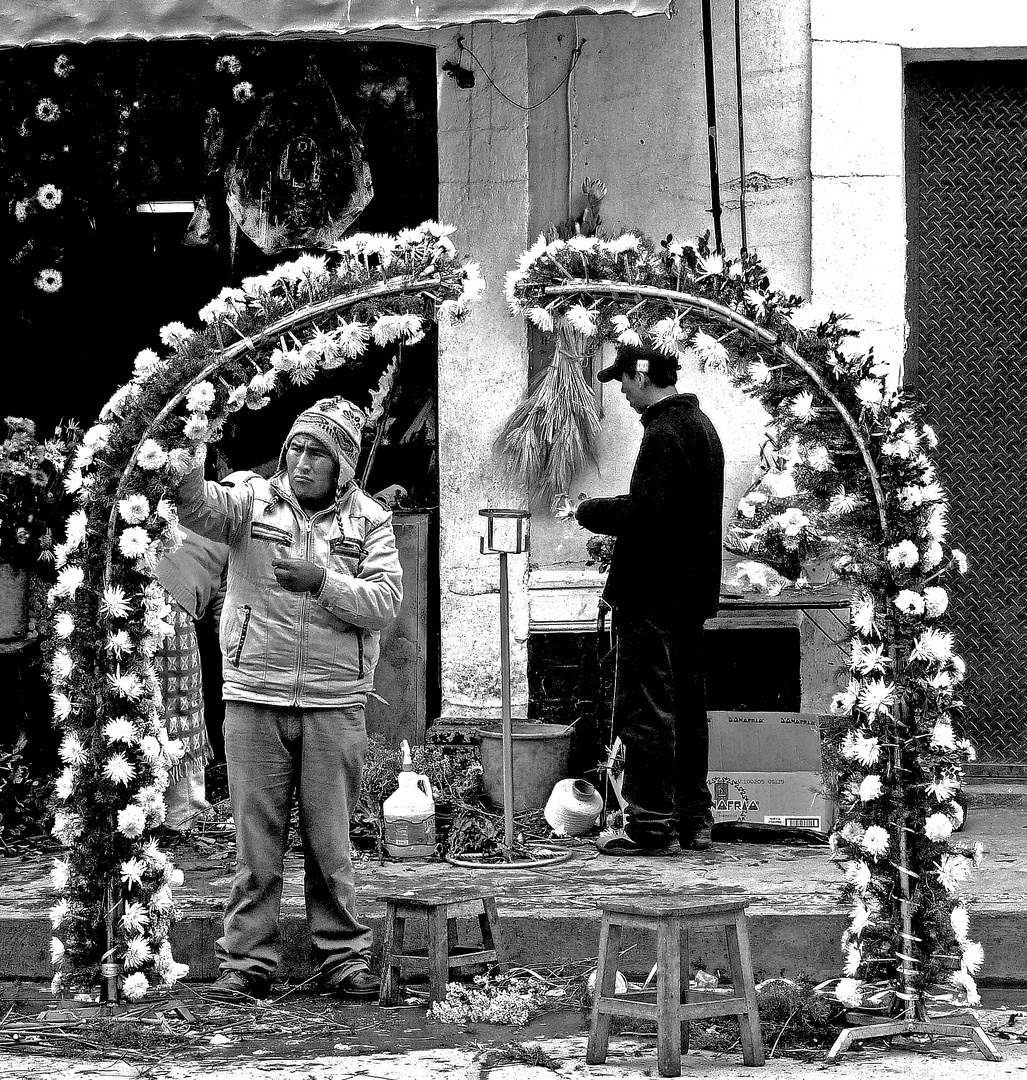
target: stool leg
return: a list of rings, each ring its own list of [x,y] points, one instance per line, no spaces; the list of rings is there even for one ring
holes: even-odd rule
[[[483,914],[478,916],[482,939],[484,949],[496,951],[495,968],[501,973],[507,971],[507,966],[505,962],[496,900],[492,897],[485,897],[483,901]]]
[[[744,912],[738,912],[733,924],[727,926],[727,943],[733,983],[736,995],[741,987],[747,1011],[739,1016],[743,1062],[749,1066],[764,1066],[764,1052],[747,928],[747,920]]]
[[[379,1001],[380,1005],[394,1005],[398,1003],[399,980],[399,965],[393,958],[402,951],[403,925],[405,920],[396,917],[397,906],[395,902],[386,902],[385,931],[383,945],[383,961]]]
[[[446,996],[446,986],[449,980],[448,930],[447,907],[443,905],[428,911],[427,941],[428,955],[429,995],[431,1001],[443,1001]]]
[[[604,913],[602,918],[599,947],[597,972],[594,989],[590,1029],[586,1058],[586,1064],[601,1064],[606,1062],[612,1016],[599,1010],[602,998],[615,996],[621,929],[619,925],[611,925],[608,914]]]
[[[658,919],[657,938],[657,1031],[658,1071],[660,1076],[675,1077],[681,1075],[681,1031],[680,1008],[681,986],[680,943],[680,922],[677,917],[663,916]]]
[[[689,985],[690,981],[690,969],[689,932],[686,926],[682,931],[680,936],[681,946],[680,950],[681,976],[681,1001],[687,1004],[690,999]],[[680,1022],[681,1044],[681,1053],[684,1055],[688,1053],[690,1044],[690,1026],[688,1020]]]

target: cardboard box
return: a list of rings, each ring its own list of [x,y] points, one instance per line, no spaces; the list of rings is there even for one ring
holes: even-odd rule
[[[779,712],[710,711],[710,750],[708,782],[713,799],[714,823],[737,822],[805,829],[824,834],[829,832],[835,816],[834,803],[823,794],[821,743],[818,717],[814,714]]]

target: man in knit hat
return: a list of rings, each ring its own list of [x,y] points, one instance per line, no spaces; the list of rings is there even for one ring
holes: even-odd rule
[[[293,789],[297,792],[304,854],[306,912],[322,990],[346,998],[376,998],[379,986],[368,965],[372,931],[356,915],[348,820],[357,799],[367,739],[363,714],[379,654],[380,630],[397,616],[402,597],[402,575],[389,511],[354,484],[363,413],[339,397],[321,400],[298,416],[282,448],[278,471],[268,480],[255,473],[236,473],[219,483],[204,481],[198,468],[184,477],[176,496],[183,526],[229,546],[227,591],[220,626],[225,702],[225,745],[232,810],[236,829],[237,867],[216,952],[221,972],[214,991],[223,998],[267,997],[279,960],[278,922]]]

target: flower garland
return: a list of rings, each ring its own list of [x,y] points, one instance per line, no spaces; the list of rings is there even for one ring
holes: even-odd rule
[[[152,574],[159,560],[182,542],[176,511],[168,496],[196,459],[196,448],[219,437],[227,416],[245,407],[259,410],[288,386],[300,386],[362,355],[370,344],[415,343],[429,322],[460,319],[485,288],[477,264],[457,262],[448,227],[429,221],[393,236],[357,234],[337,243],[333,255],[307,255],[222,292],[198,314],[205,328],[194,331],[174,322],[159,332],[166,354],[146,349],[136,357],[132,378],[113,395],[84,437],[64,484],[78,502],[56,551],[57,582],[48,595],[52,628],[47,657],[56,720],[63,732],[54,834],[69,850],[55,861],[51,880],[58,899],[51,910],[54,992],[101,977],[111,997],[142,998],[154,978],[169,987],[187,972],[172,956],[168,932],[177,915],[172,890],[183,878],[151,832],[164,821],[169,770],[182,755],[181,743],[166,736],[159,683],[153,660],[162,639],[172,633],[171,612]]]
[[[792,567],[800,540],[831,538],[834,569],[852,591],[850,680],[831,706],[845,729],[837,741],[839,816],[830,840],[834,857],[843,864],[851,921],[843,937],[844,977],[837,982],[836,997],[849,1007],[883,998],[908,1016],[923,1015],[932,1000],[974,1005],[980,1002],[974,978],[983,961],[983,949],[971,937],[959,886],[981,862],[982,848],[954,843],[951,835],[963,819],[957,797],[973,747],[956,733],[965,667],[942,620],[948,603],[945,576],[968,568],[960,550],[945,550],[947,503],[930,455],[938,440],[911,397],[888,386],[887,368],[859,346],[844,317],[775,290],[754,254],[731,260],[709,249],[708,236],[685,241],[669,236],[659,245],[627,232],[608,240],[584,237],[549,242],[541,236],[505,279],[510,308],[544,329],[562,319],[588,337],[621,344],[646,344],[728,374],[735,384],[759,400],[771,416],[770,438],[783,457],[740,503],[733,537],[761,561]],[[757,510],[773,496],[780,515]]]

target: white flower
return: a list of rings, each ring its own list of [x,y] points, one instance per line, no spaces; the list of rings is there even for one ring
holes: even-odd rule
[[[885,829],[879,826],[873,825],[868,828],[861,843],[862,848],[873,858],[878,858],[886,854],[890,846],[890,839]]]
[[[76,734],[69,733],[64,736],[58,752],[60,759],[69,766],[80,765],[84,763],[88,757],[87,751]]]
[[[882,780],[880,776],[872,773],[865,776],[859,787],[859,799],[864,803],[876,800],[881,796],[883,788]]]
[[[940,564],[944,556],[943,550],[940,544],[936,541],[929,544],[926,548],[922,556],[921,561],[924,569],[930,571]]]
[[[768,493],[776,498],[785,499],[791,498],[798,494],[793,473],[789,470],[772,470],[763,476],[761,483]]]
[[[132,652],[133,648],[129,634],[126,630],[119,630],[109,635],[105,647],[119,659],[123,656]]]
[[[195,413],[189,415],[183,422],[183,433],[190,440],[196,442],[206,442],[210,436],[210,427],[206,414],[200,413]]]
[[[100,606],[101,613],[108,619],[120,619],[127,618],[131,611],[131,606],[128,601],[123,590],[118,586],[106,586],[103,591]],[[145,530],[137,529],[126,529],[122,536],[122,541],[129,532],[141,533],[146,538]],[[143,552],[145,553],[147,545],[143,544]],[[126,555],[131,554],[125,550]]]
[[[975,981],[968,971],[962,969],[952,974],[951,979],[952,983],[964,991],[967,1006],[972,1007],[976,1007],[980,1005],[981,1001],[977,986]]]
[[[564,314],[565,321],[578,333],[586,337],[594,336],[596,332],[596,314],[579,303],[571,306]]]
[[[129,805],[117,813],[117,827],[119,832],[131,839],[139,837],[144,832],[146,825],[146,814],[142,807],[135,805]]]
[[[173,907],[174,901],[171,889],[167,886],[162,886],[153,893],[150,899],[149,906],[151,912],[160,913],[168,911]]]
[[[851,1007],[860,1007],[864,1002],[859,980],[852,978],[844,978],[839,981],[835,990],[835,996],[841,1004]]]
[[[881,751],[879,741],[876,736],[860,733],[853,735],[852,756],[862,764],[868,767],[875,764],[879,759]],[[861,784],[861,799],[863,797]]]
[[[961,970],[970,975],[975,975],[983,964],[984,960],[984,953],[983,946],[977,942],[966,941],[962,943],[962,951]]]
[[[632,233],[624,233],[611,240],[604,245],[611,254],[619,254],[629,251],[637,251],[641,242],[638,237]]]
[[[951,800],[961,787],[958,781],[952,774],[946,774],[926,785],[926,792],[940,804]]]
[[[818,472],[825,472],[829,470],[832,464],[830,454],[826,447],[819,444],[808,449],[806,456],[806,460],[809,467]]]
[[[174,868],[171,873],[169,881],[171,886],[176,888],[181,887],[184,883],[184,874],[182,870],[178,868]]]
[[[968,940],[969,920],[967,909],[962,905],[957,905],[952,910],[950,914],[950,921],[955,937],[958,942],[963,943]]]
[[[925,602],[923,597],[914,590],[904,589],[899,592],[894,599],[893,604],[900,612],[910,615],[920,615],[924,613],[925,607]]]
[[[184,978],[190,971],[189,965],[172,961],[162,966],[161,973],[162,981],[166,987],[173,987],[179,980]]]
[[[77,510],[70,515],[66,523],[66,550],[70,552],[78,548],[85,539],[87,530],[88,519],[85,510]]]
[[[54,715],[57,720],[61,722],[66,721],[71,714],[73,706],[69,697],[62,692],[56,691],[52,691],[51,696],[54,707]]]
[[[910,540],[904,540],[888,549],[886,556],[889,565],[895,568],[910,568],[916,565],[919,560],[920,554],[915,544]]]
[[[186,404],[189,412],[207,412],[215,400],[215,388],[209,381],[203,380],[191,388],[186,397]]]
[[[161,850],[156,839],[150,839],[143,849],[143,856],[154,868],[161,869],[167,865],[169,861],[169,855]],[[163,802],[163,796],[160,797]]]
[[[928,424],[923,424],[922,426],[923,436],[929,447],[936,448],[938,444],[938,439],[934,428]]]
[[[759,386],[764,385],[770,380],[772,373],[772,369],[765,364],[762,360],[758,359],[748,364],[747,373],[749,377],[755,385]]]
[[[847,715],[851,713],[858,699],[860,686],[856,681],[850,680],[846,690],[838,693],[833,697],[831,704],[831,711],[838,715]]]
[[[846,957],[844,965],[844,972],[845,976],[850,977],[855,975],[862,961],[862,955],[858,947],[854,944],[850,944],[846,949]]]
[[[69,860],[57,858],[53,862],[50,874],[51,886],[53,890],[59,893],[65,891],[70,881],[71,873],[71,866]]]
[[[961,855],[943,855],[940,861],[937,865],[936,878],[949,895],[955,895],[959,890],[960,883],[969,878],[971,871],[971,862]]]
[[[160,329],[159,336],[162,343],[166,346],[176,348],[185,342],[189,337],[191,332],[182,322],[174,321]]]
[[[677,356],[680,351],[680,343],[683,339],[684,333],[679,316],[677,317],[670,316],[656,322],[650,329],[649,334],[657,348],[663,353],[670,356]]]
[[[863,636],[878,636],[879,633],[875,621],[875,602],[871,593],[859,593],[853,595],[850,605],[850,616],[853,627]]]
[[[67,917],[70,911],[70,906],[67,900],[61,899],[50,908],[49,915],[52,928],[57,929],[61,926]]]
[[[120,923],[127,933],[137,934],[146,929],[150,922],[144,903],[130,901],[126,904]]]
[[[126,950],[124,958],[124,965],[127,970],[138,969],[152,960],[152,950],[148,942],[141,934],[129,939],[126,943]]]
[[[65,956],[65,947],[62,941],[56,937],[52,937],[50,944],[50,961],[52,966],[57,966],[62,964]]]
[[[954,641],[952,633],[928,629],[918,635],[913,649],[910,654],[910,660],[921,660],[927,663],[945,664],[952,658]]]
[[[66,611],[62,611],[55,620],[54,625],[55,632],[60,638],[65,639],[69,637],[74,631],[75,627],[75,621],[71,613]]]
[[[864,498],[857,494],[847,494],[843,488],[839,488],[832,496],[828,509],[831,514],[847,514],[861,507],[865,502]]]
[[[931,842],[939,842],[948,838],[952,833],[952,823],[947,815],[940,813],[934,813],[926,818],[924,826],[924,833]]]
[[[921,490],[923,503],[941,503],[945,498],[945,491],[937,481],[929,481]]]
[[[154,439],[146,439],[140,447],[137,459],[137,463],[141,469],[148,471],[154,471],[164,466],[168,457],[167,453]]]
[[[542,307],[534,306],[527,311],[527,317],[536,327],[547,333],[552,332],[554,325],[552,316],[548,309]]]
[[[65,596],[72,600],[78,588],[83,584],[85,576],[83,568],[76,566],[68,566],[59,572],[56,587],[57,596]]]
[[[725,370],[729,363],[729,355],[727,350],[716,338],[701,330],[695,333],[692,339],[692,347],[700,359],[703,366],[712,370]]]
[[[147,498],[141,494],[134,494],[118,501],[118,512],[122,519],[129,525],[136,525],[146,520],[150,513],[150,507]]]
[[[149,988],[149,983],[143,972],[134,972],[126,977],[122,985],[122,992],[127,1000],[132,1001],[137,1001],[143,999]]]
[[[62,647],[56,650],[52,659],[51,666],[51,672],[53,679],[57,682],[64,682],[69,678],[74,668],[74,662],[67,650]]]
[[[880,679],[872,679],[865,684],[860,693],[858,703],[860,708],[872,718],[880,711],[888,713],[888,708],[894,701],[895,686]]]
[[[118,389],[101,409],[99,416],[101,420],[106,420],[116,416],[120,417],[127,401],[136,396],[138,389],[131,384],[126,384]]]
[[[937,618],[947,610],[949,599],[946,590],[939,586],[930,586],[924,590],[925,612],[928,618]]]
[[[812,418],[814,410],[814,398],[812,393],[808,391],[804,391],[795,397],[788,405],[789,411],[798,419],[802,421],[808,421]]]
[[[872,879],[872,873],[869,865],[861,860],[849,865],[845,872],[846,880],[850,882],[858,893],[862,895],[867,891]],[[865,833],[860,838],[861,847]],[[879,828],[875,826],[871,828]]]
[[[923,501],[923,488],[915,485],[907,485],[899,490],[897,494],[897,498],[899,505],[902,509],[909,510],[921,505]]]
[[[69,765],[62,770],[55,783],[54,791],[57,798],[63,801],[67,800],[74,791],[75,777],[75,772],[72,766]]]
[[[956,749],[956,742],[954,732],[951,723],[944,720],[938,720],[933,727],[930,738],[930,743],[933,748],[948,751],[952,751]]]
[[[968,561],[966,556],[960,549],[952,549],[951,554],[951,560],[954,567],[961,574],[966,574],[968,570]]]
[[[118,752],[110,757],[105,763],[102,770],[104,775],[109,781],[123,786],[128,784],[135,774],[135,768],[122,752]]]
[[[941,504],[937,504],[932,507],[930,516],[923,533],[933,541],[940,541],[947,536],[947,508]]]
[[[858,936],[869,923],[870,919],[870,913],[868,908],[863,904],[861,900],[857,899],[850,914],[850,929],[853,935]]]
[[[137,356],[134,362],[133,371],[133,375],[135,379],[140,380],[144,379],[161,366],[163,362],[158,354],[153,349],[144,349]]]
[[[161,745],[157,738],[151,735],[145,735],[140,743],[140,751],[145,760],[151,764],[157,761],[161,755]]]
[[[419,316],[409,314],[392,316],[386,315],[378,318],[371,331],[371,335],[377,345],[385,345],[396,341],[409,340],[422,332],[422,322]]]
[[[872,411],[879,409],[883,400],[883,387],[880,381],[876,379],[867,378],[860,381],[855,388],[856,397],[864,407]]]
[[[123,742],[127,745],[134,745],[137,741],[137,733],[133,722],[124,716],[107,722],[104,727],[104,735],[109,743]]]
[[[122,882],[130,889],[142,884],[143,877],[146,873],[147,869],[146,863],[134,857],[121,863],[120,874]]]
[[[145,555],[151,539],[145,528],[138,526],[130,526],[123,530],[118,540],[119,551],[127,558],[132,559]]]
[[[699,270],[703,276],[720,275],[724,270],[724,257],[718,253],[712,253],[709,255],[698,259]]]

